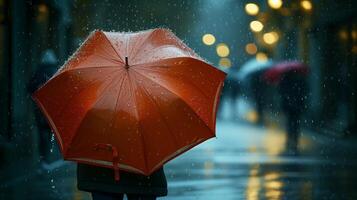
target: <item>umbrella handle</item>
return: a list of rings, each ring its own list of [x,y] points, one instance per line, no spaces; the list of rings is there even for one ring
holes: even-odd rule
[[[96,143],[94,146],[94,150],[104,150],[111,151],[112,153],[113,163],[114,177],[116,181],[119,181],[120,178],[119,169],[118,163],[119,165],[118,158],[118,151],[116,147],[110,144],[102,143]]]

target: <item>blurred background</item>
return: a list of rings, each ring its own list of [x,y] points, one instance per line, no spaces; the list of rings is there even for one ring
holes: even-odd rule
[[[188,0],[173,1],[167,0],[119,0],[0,0],[0,199],[90,199],[89,194],[76,189],[76,169],[73,163],[62,161],[54,136],[38,116],[38,111],[30,96],[34,89],[54,73],[41,70],[45,68],[57,70],[93,30],[100,29],[107,31],[136,31],[159,27],[169,28],[180,38],[205,59],[228,74],[222,95],[217,120],[217,138],[206,142],[166,165],[165,169],[169,184],[169,194],[165,199],[357,199],[357,143],[356,116],[357,0]]]

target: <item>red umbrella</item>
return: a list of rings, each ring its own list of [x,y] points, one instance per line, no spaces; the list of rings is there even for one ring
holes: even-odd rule
[[[298,61],[287,61],[279,63],[265,71],[263,75],[264,80],[268,81],[270,83],[279,83],[283,75],[290,72],[305,75],[307,75],[309,71],[309,67],[305,64]]]
[[[92,33],[80,48],[58,72],[43,86],[34,93],[33,97],[47,118],[55,134],[64,159],[115,169],[115,180],[119,179],[119,169],[142,174],[149,175],[168,161],[206,140],[215,136],[216,113],[221,89],[226,74],[205,62],[170,31],[165,29],[154,29],[135,33],[121,33],[96,31]]]

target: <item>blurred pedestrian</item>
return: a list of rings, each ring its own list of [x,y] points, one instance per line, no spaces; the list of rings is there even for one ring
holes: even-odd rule
[[[282,109],[286,116],[286,122],[287,138],[286,147],[289,153],[296,153],[298,145],[301,123],[301,117],[305,110],[306,106],[307,85],[306,84],[305,76],[301,74],[294,71],[291,71],[284,74],[281,78],[279,85],[279,91],[281,95],[281,101]]]
[[[28,87],[28,92],[31,94],[37,89],[41,86],[54,75],[58,68],[58,61],[56,55],[52,49],[47,49],[42,53],[40,63],[37,68],[37,69],[31,78]],[[34,111],[36,124],[39,132],[39,151],[41,166],[46,169],[49,163],[49,155],[48,155],[50,148],[51,129],[43,115],[37,106],[33,106]]]
[[[256,111],[258,115],[257,121],[256,123],[260,125],[264,125],[264,105],[266,98],[266,90],[267,88],[265,83],[261,78],[260,76],[255,76],[251,78],[251,80],[250,87],[254,101],[255,101]]]
[[[84,191],[91,192],[93,200],[116,200],[123,199],[125,193],[128,200],[154,200],[158,197],[167,195],[167,182],[163,168],[159,169],[149,176],[131,173],[123,171],[120,172],[120,178],[118,182],[114,178],[114,173],[113,169],[106,168],[83,164],[78,163],[77,168],[77,179],[78,189]]]
[[[234,120],[238,119],[238,115],[237,104],[238,99],[241,94],[241,84],[237,77],[236,76],[237,71],[238,70],[233,67],[229,67],[231,68],[224,68],[223,71],[227,73],[227,76],[225,81],[224,84],[225,85],[222,90],[221,99],[220,104],[222,105],[229,102],[229,104],[230,118]],[[219,110],[218,117],[223,119],[225,115],[225,113],[223,113],[223,106],[219,106]]]

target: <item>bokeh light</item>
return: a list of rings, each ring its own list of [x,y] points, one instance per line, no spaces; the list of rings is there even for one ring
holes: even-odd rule
[[[270,45],[275,43],[279,40],[279,36],[277,32],[273,31],[271,32],[266,33],[263,35],[263,39],[265,43]]]
[[[229,58],[221,58],[219,61],[219,66],[224,67],[226,67],[227,68],[232,66],[231,61]]]
[[[349,33],[348,34],[347,30],[343,29],[341,29],[338,34],[340,39],[344,40],[348,40],[348,39],[349,35],[348,37]]]
[[[283,3],[282,0],[268,0],[268,4],[271,8],[276,9],[282,8],[281,7]]]
[[[258,32],[263,31],[261,30],[265,27],[264,26],[260,21],[256,20],[254,22],[253,20],[250,24],[250,27],[253,32]]]
[[[257,4],[253,3],[248,3],[247,5],[246,3],[245,10],[248,15],[257,15],[259,11],[259,8]]]
[[[214,44],[216,40],[214,35],[210,34],[204,34],[202,38],[203,43],[206,45],[212,45]]]
[[[300,4],[303,9],[308,11],[312,9],[312,3],[308,0],[304,0],[300,2]]]
[[[257,123],[259,119],[259,115],[255,110],[251,110],[247,112],[245,118],[246,120],[252,123]]]
[[[216,48],[216,53],[217,51],[218,56],[223,57],[227,57],[229,55],[230,51],[228,46],[224,43],[219,43],[221,44],[218,44]]]
[[[250,43],[246,45],[245,48],[246,52],[251,55],[252,55],[256,54],[257,50],[257,46],[253,43]]]
[[[353,30],[352,29],[351,34],[353,40],[357,40],[357,30]]]
[[[47,13],[48,11],[48,7],[44,4],[39,4],[38,7],[38,11],[41,13]]]
[[[264,53],[262,52],[260,52],[256,54],[256,60],[260,62],[266,62],[268,60],[268,56]]]

